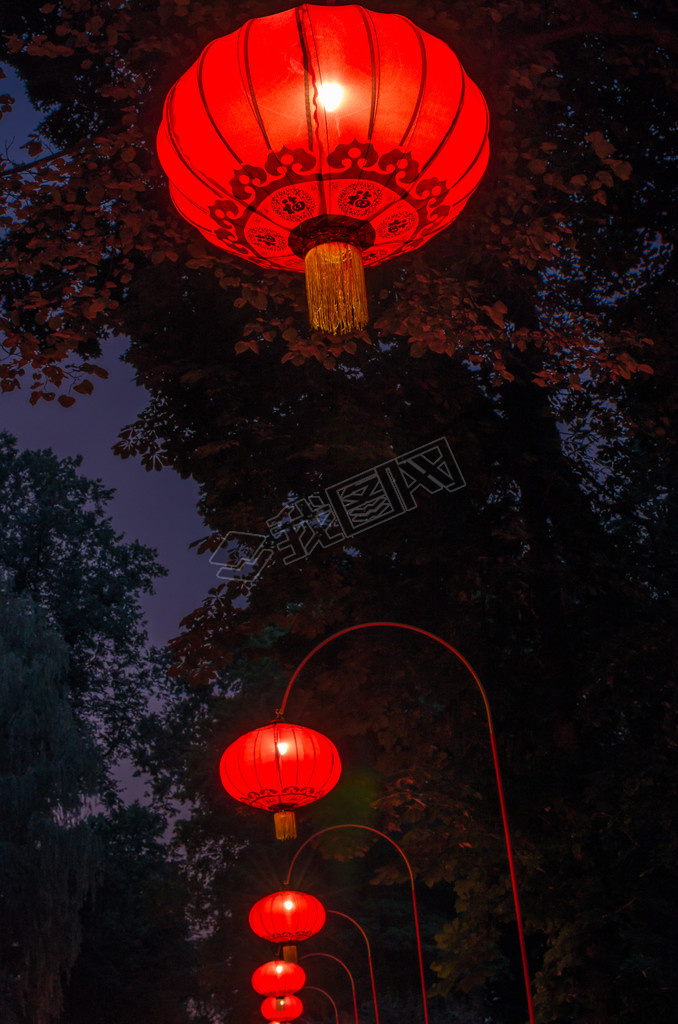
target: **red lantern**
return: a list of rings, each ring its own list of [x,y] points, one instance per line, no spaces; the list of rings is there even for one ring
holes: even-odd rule
[[[315,801],[323,796],[334,787],[340,777],[341,765],[336,747],[327,737],[309,728],[280,722],[275,722],[244,735],[227,748],[220,761],[220,776],[225,789],[235,798],[252,806],[274,811],[277,838],[296,838],[296,828],[293,809]]]
[[[303,968],[297,964],[283,960],[272,960],[258,967],[252,976],[252,986],[259,995],[282,998],[298,991],[305,985],[306,977]]]
[[[260,899],[252,908],[249,915],[249,924],[257,936],[276,943],[284,943],[283,956],[286,961],[296,961],[296,947],[292,944],[309,938],[319,932],[325,923],[326,915],[324,908],[320,901],[310,894],[289,890],[283,890]]]
[[[400,15],[375,13],[358,6],[303,6],[250,21],[234,33],[213,40],[169,92],[158,137],[158,154],[170,181],[170,194],[178,212],[217,246],[264,267],[306,272],[312,326],[334,334],[364,328],[367,318],[362,264],[371,266],[417,248],[456,218],[480,181],[488,160],[488,113],[484,98],[447,45]]]
[[[293,1020],[300,1016],[303,1010],[303,1005],[300,999],[294,995],[288,995],[283,998],[276,998],[272,996],[264,1000],[261,1005],[261,1011],[266,1020],[271,1021],[285,1022]]]

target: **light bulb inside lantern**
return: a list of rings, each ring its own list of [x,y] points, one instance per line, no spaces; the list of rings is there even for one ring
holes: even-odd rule
[[[284,909],[289,911],[293,909],[294,907],[294,902],[291,900],[287,900],[283,902]]]
[[[318,100],[324,107],[326,111],[333,111],[340,105],[344,91],[342,86],[337,83],[323,83],[318,88]]]
[[[282,964],[276,964],[275,969],[276,974],[281,974],[283,970],[283,968]]]
[[[277,745],[278,754],[283,755],[287,752],[288,746],[287,742],[278,742]]]

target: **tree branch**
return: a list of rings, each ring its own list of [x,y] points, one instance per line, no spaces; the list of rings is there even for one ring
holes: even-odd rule
[[[617,36],[638,36],[651,38],[660,46],[670,50],[678,51],[678,33],[664,25],[627,18],[619,18],[609,21],[601,12],[599,16],[580,23],[567,25],[524,37],[522,44],[531,47],[547,46],[557,41],[584,35]]]
[[[15,164],[4,170],[0,171],[0,177],[6,176],[24,171],[66,155],[72,155],[74,151],[73,147],[37,159],[28,163],[21,165]]]

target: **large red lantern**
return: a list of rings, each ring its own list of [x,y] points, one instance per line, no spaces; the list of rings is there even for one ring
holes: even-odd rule
[[[256,969],[252,976],[251,982],[254,989],[259,995],[281,998],[292,994],[300,990],[305,984],[306,978],[304,970],[299,964],[282,960],[273,960],[265,963]]]
[[[287,1022],[295,1019],[300,1016],[303,1010],[303,1005],[300,999],[294,995],[289,995],[279,999],[272,996],[265,999],[261,1005],[261,1011],[266,1020],[271,1021]]]
[[[236,32],[212,41],[169,91],[158,136],[158,154],[170,181],[170,194],[178,212],[215,245],[264,267],[306,272],[312,326],[330,333],[349,333],[368,322],[362,265],[372,266],[419,247],[456,218],[481,179],[488,160],[488,112],[483,96],[447,45],[400,15],[374,13],[359,6],[304,6],[249,21]]]
[[[220,777],[225,789],[235,798],[252,806],[273,811],[277,838],[296,838],[296,827],[293,809],[315,801],[330,791],[337,783],[341,770],[339,755],[332,741],[323,735],[309,728],[276,721],[244,735],[232,743],[222,755],[220,763]]]
[[[308,939],[320,931],[326,920],[325,910],[321,902],[315,897],[306,893],[290,890],[282,890],[256,901],[249,914],[249,924],[256,935],[272,942],[284,944],[283,955],[286,960],[296,961],[296,952],[295,943]]]

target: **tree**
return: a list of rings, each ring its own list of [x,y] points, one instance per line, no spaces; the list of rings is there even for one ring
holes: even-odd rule
[[[139,902],[157,897],[163,879],[173,875],[157,837],[161,825],[140,809],[121,810],[114,770],[119,757],[132,755],[147,705],[164,672],[155,652],[148,650],[138,597],[162,571],[152,550],[117,536],[104,512],[113,492],[77,473],[79,459],[59,459],[50,451],[19,451],[10,434],[0,433],[0,589],[2,608],[0,631],[0,901],[3,925],[0,947],[1,1017],[12,1024],[49,1024],[61,1014],[64,988],[74,964],[81,991],[76,1010],[92,1021],[95,1009],[83,1001],[82,991],[88,968],[104,970],[104,953],[97,958],[93,933],[111,939],[111,918],[121,913],[123,904],[112,862],[124,854],[129,882],[135,854],[140,879],[132,891]],[[146,968],[158,970],[159,958],[176,969],[187,950],[180,890],[175,888],[173,912],[168,907],[142,928],[138,904],[135,922],[137,948],[145,945]],[[176,997],[173,1019],[183,1020],[186,974],[171,990]],[[119,984],[109,1006],[122,1006],[127,995]],[[126,917],[120,937],[129,941],[131,926]],[[139,984],[138,1005],[150,997]],[[87,950],[81,949],[83,918]],[[67,1014],[74,999],[68,989]]]
[[[99,815],[90,820],[88,828],[103,850],[101,875],[82,912],[82,944],[66,990],[62,1020],[71,1024],[95,1024],[142,1019],[150,1024],[183,1024],[188,1020],[187,1003],[193,991],[193,958],[185,912],[185,899],[176,864],[170,863],[162,836],[167,824],[164,819],[137,804],[118,808],[107,816]]]
[[[29,596],[16,597],[3,589],[0,643],[0,895],[3,926],[0,947],[0,1016],[10,1024],[46,1024],[61,1007],[62,985],[76,957],[80,943],[79,913],[96,875],[98,847],[85,822],[89,801],[98,795],[99,761],[88,733],[77,723],[67,698],[67,647]]]
[[[93,729],[105,756],[124,756],[129,735],[129,722],[141,716],[148,698],[145,688],[156,673],[145,646],[146,636],[139,601],[140,593],[152,591],[153,580],[167,572],[155,562],[155,551],[136,542],[122,542],[105,513],[113,491],[77,472],[81,459],[59,459],[49,450],[20,452],[13,437],[2,432],[0,438],[0,568],[12,592],[29,595],[38,604],[69,650],[67,677],[68,696],[77,715]]]

